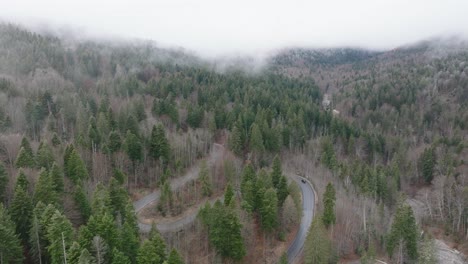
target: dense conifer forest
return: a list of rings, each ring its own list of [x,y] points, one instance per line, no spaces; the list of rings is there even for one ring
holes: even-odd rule
[[[392,263],[438,263],[439,243],[446,243],[466,255],[468,248],[468,45],[433,41],[384,52],[373,52],[355,49],[334,49],[326,50],[288,49],[271,56],[260,70],[252,72],[235,62],[220,70],[215,63],[178,49],[163,49],[150,42],[70,40],[45,33],[37,33],[15,25],[0,23],[0,263],[260,263],[285,263],[287,249],[298,229],[303,212],[301,190],[293,179],[299,175],[311,181],[319,198],[300,263],[335,263],[356,260],[370,264],[377,259]],[[141,210],[133,204],[156,190],[158,197]],[[185,225],[176,231],[158,227],[182,219]],[[141,224],[152,225],[151,230],[144,231]]]

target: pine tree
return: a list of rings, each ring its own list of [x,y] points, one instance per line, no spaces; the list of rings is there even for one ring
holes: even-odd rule
[[[201,183],[202,187],[202,192],[203,196],[208,196],[208,197],[212,195],[213,189],[211,177],[208,168],[207,163],[204,159],[201,164],[198,178]]]
[[[118,250],[114,248],[112,252],[112,263],[115,264],[130,264],[132,263],[128,257]]]
[[[243,149],[243,145],[241,135],[239,130],[237,126],[234,126],[229,136],[229,148],[231,149],[233,153],[239,156],[242,155]]]
[[[34,157],[32,153],[29,153],[26,149],[22,148],[21,148],[19,152],[16,160],[15,165],[18,168],[33,168],[35,165]]]
[[[159,160],[159,159],[166,163],[169,162],[170,158],[170,146],[165,134],[164,128],[160,123],[158,126],[154,125],[152,129],[149,150],[149,155],[155,159],[155,160]]]
[[[51,179],[51,175],[43,168],[40,173],[39,176],[38,182],[36,184],[34,194],[34,202],[36,203],[40,201],[46,204],[48,203],[53,204],[58,204],[58,197],[56,192],[55,191],[55,185],[53,184],[53,180]]]
[[[389,235],[387,241],[387,250],[390,256],[392,256],[394,251],[395,247],[399,248],[398,258],[402,261],[405,257],[405,253],[407,256],[409,261],[415,261],[418,256],[417,240],[418,232],[413,212],[410,206],[402,202],[401,201],[398,207],[397,207]]]
[[[46,236],[50,244],[47,248],[51,258],[51,263],[64,263],[66,258],[66,253],[71,245],[73,236],[73,228],[69,220],[57,210],[50,219],[50,222],[47,228]]]
[[[36,207],[33,213],[31,224],[31,228],[29,232],[29,237],[30,253],[33,258],[35,261],[35,263],[43,263],[43,260],[46,254],[44,236],[44,232],[42,226],[41,226],[39,217],[37,216]]]
[[[229,206],[234,200],[234,191],[232,186],[229,182],[226,187],[226,189],[224,197],[224,204],[225,206]]]
[[[279,264],[288,264],[287,254],[285,252],[281,257],[279,261]]]
[[[73,264],[77,264],[79,261],[80,256],[82,251],[82,249],[79,244],[75,241],[76,242],[73,242],[69,249],[67,253],[67,263]]]
[[[426,183],[431,183],[433,178],[434,170],[434,168],[436,164],[436,160],[435,151],[433,147],[429,147],[431,148],[426,148],[422,154],[419,160],[421,173]]]
[[[3,205],[3,203],[0,203],[0,263],[23,263],[23,250],[20,239],[15,232],[15,223],[11,219]]]
[[[210,240],[219,253],[224,257],[231,258],[235,260],[240,260],[244,257],[246,253],[241,231],[242,225],[241,225],[237,216],[234,211],[225,208],[219,203],[215,205],[212,220],[209,229],[209,236]]]
[[[275,156],[273,160],[272,172],[271,173],[272,182],[274,187],[277,188],[281,178],[282,174],[281,162],[278,156]]]
[[[122,141],[120,135],[117,131],[112,131],[109,135],[109,140],[108,147],[110,151],[110,153],[114,153],[120,150],[121,149]]]
[[[170,184],[168,181],[165,181],[161,189],[161,194],[159,202],[157,206],[158,211],[159,211],[165,216],[168,211],[172,206],[172,192]]]
[[[283,175],[281,175],[276,191],[277,191],[278,202],[278,206],[280,206],[281,207],[289,194],[288,185],[286,177]]]
[[[335,153],[332,142],[329,138],[325,138],[322,143],[322,153],[321,160],[324,165],[328,168],[332,170],[336,169],[337,165],[338,167],[338,162],[336,158]]]
[[[38,168],[46,168],[48,171],[54,162],[54,159],[52,151],[48,144],[44,142],[41,142],[37,151],[36,160],[36,164]]]
[[[87,179],[88,177],[88,172],[85,164],[76,150],[73,148],[70,153],[66,152],[64,157],[65,165],[65,171],[67,176],[76,184],[83,180]]]
[[[264,150],[264,146],[262,134],[260,129],[258,125],[254,123],[251,128],[251,132],[249,146],[251,151],[257,153],[262,153]]]
[[[22,169],[20,169],[18,173],[18,175],[16,181],[15,189],[17,188],[21,188],[27,192],[29,188],[29,182],[26,176],[26,175]]]
[[[74,145],[72,144],[68,145],[67,145],[64,152],[64,158],[63,156],[64,164],[64,171],[66,176],[69,178],[72,172],[69,170],[73,169],[69,166],[69,162],[73,152],[75,151]]]
[[[327,228],[331,225],[335,223],[336,219],[335,212],[334,210],[336,198],[335,194],[335,190],[333,184],[329,183],[328,182],[323,198],[324,214],[323,212],[322,220],[324,224]]]
[[[52,165],[52,166],[49,173],[50,173],[49,177],[51,178],[52,182],[53,185],[57,194],[62,194],[64,191],[64,179],[63,174],[59,166],[54,162]]]
[[[76,187],[76,188],[74,192],[74,200],[81,214],[81,216],[85,222],[87,221],[90,216],[92,212],[91,206],[89,201],[81,185],[81,184]]]
[[[4,166],[3,163],[0,162],[0,203],[2,203],[4,201],[5,197],[6,188],[8,184],[8,176]]]
[[[52,137],[51,141],[53,146],[56,147],[60,145],[61,144],[61,140],[60,139],[56,132],[54,132],[52,136]]]
[[[17,168],[33,168],[35,165],[35,160],[34,156],[33,151],[27,138],[23,137],[22,140],[20,147],[20,150],[16,160],[15,164]]]
[[[152,243],[148,240],[145,240],[139,249],[137,259],[137,264],[159,264],[163,263],[163,260],[161,260],[155,251]]]
[[[184,264],[184,262],[180,255],[179,254],[176,249],[173,248],[170,252],[167,262],[167,264]]]
[[[312,222],[312,224],[308,233],[307,238],[305,244],[305,255],[304,259],[306,264],[328,264],[331,256],[331,244],[328,237],[325,227],[319,217],[315,217]]]
[[[32,203],[31,198],[25,190],[18,186],[15,190],[14,196],[10,208],[10,213],[16,224],[16,232],[24,243],[27,243],[29,238],[29,232],[31,225],[33,207]]]
[[[270,232],[275,228],[276,228],[277,224],[278,202],[275,190],[271,188],[267,190],[266,191],[263,197],[261,208],[259,208],[261,216],[261,218],[262,228],[267,231]]]
[[[95,259],[90,253],[87,249],[83,249],[78,260],[78,264],[94,264],[96,263]]]
[[[119,250],[126,256],[134,263],[136,259],[138,253],[139,243],[139,235],[138,230],[135,230],[135,226],[132,226],[131,222],[126,220],[120,229],[119,228],[120,232],[120,241],[123,241],[120,245]]]
[[[134,134],[129,131],[127,131],[125,142],[125,149],[127,154],[132,162],[134,167],[136,163],[141,161],[143,158],[143,150],[142,145],[139,138]]]

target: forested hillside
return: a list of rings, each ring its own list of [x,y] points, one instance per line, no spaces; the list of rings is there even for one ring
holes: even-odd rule
[[[319,203],[301,261],[308,263],[330,263],[358,259],[370,264],[375,257],[393,263],[434,263],[434,238],[446,241],[461,251],[468,252],[468,132],[468,48],[462,44],[455,47],[425,43],[418,46],[383,52],[347,49],[335,50],[287,50],[271,58],[262,70],[253,73],[234,67],[218,71],[215,64],[180,50],[159,48],[153,43],[74,41],[32,32],[18,26],[0,24],[0,261],[4,263],[249,263],[286,261],[285,252],[297,229],[302,212],[300,190],[291,177],[304,176],[312,182],[319,196]],[[153,226],[150,233],[140,232],[138,222],[165,223],[185,217],[199,208],[198,217],[183,230],[164,232]],[[158,202],[148,204],[144,213],[135,212],[133,202],[158,189]],[[178,180],[185,183],[173,187]]]

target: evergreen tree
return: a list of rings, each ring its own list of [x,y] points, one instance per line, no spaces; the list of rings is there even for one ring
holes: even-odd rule
[[[286,177],[283,175],[281,175],[278,185],[276,190],[278,199],[278,206],[282,206],[284,202],[289,194],[288,185]]]
[[[70,153],[69,154],[65,153],[67,157],[64,156],[64,160],[66,160],[65,165],[65,171],[67,176],[76,184],[80,183],[79,182],[88,178],[88,172],[85,164],[78,153],[75,149],[72,149]]]
[[[232,151],[235,154],[240,156],[241,154],[242,156],[243,148],[243,144],[240,131],[239,130],[237,126],[234,126],[229,136],[229,147]]]
[[[161,123],[158,126],[154,125],[152,129],[149,150],[149,155],[155,159],[156,160],[160,159],[161,160],[166,163],[169,162],[170,158],[170,146],[165,134],[164,128]]]
[[[139,250],[137,258],[137,264],[163,264],[166,259],[166,246],[164,241],[159,234],[154,225],[150,232],[150,236],[148,240],[145,240]]]
[[[77,186],[74,192],[74,200],[81,214],[81,216],[85,222],[86,222],[91,215],[92,211],[91,206],[86,194],[85,194],[84,190],[81,185],[77,185]]]
[[[237,216],[234,211],[224,207],[218,200],[212,208],[206,206],[201,214],[202,219],[204,219],[204,223],[208,225],[209,237],[211,242],[219,253],[224,257],[231,258],[238,261],[244,257],[246,253],[244,244],[241,233],[242,226]]]
[[[14,196],[12,202],[10,206],[10,213],[16,224],[16,232],[24,243],[27,243],[29,238],[29,230],[31,226],[31,220],[33,208],[31,198],[26,191],[22,188],[18,186],[15,190]]]
[[[324,224],[327,228],[331,225],[335,223],[336,220],[335,211],[334,212],[336,198],[335,191],[333,184],[329,183],[328,183],[324,194],[323,199],[324,212],[322,218],[322,220]]]
[[[73,229],[72,225],[68,219],[57,210],[52,216],[49,221],[51,221],[47,227],[46,237],[50,244],[47,248],[51,258],[51,263],[65,263],[66,253],[71,245],[73,237]]]
[[[322,143],[322,153],[321,160],[324,165],[328,168],[332,170],[337,169],[335,168],[339,165],[338,164],[332,142],[329,138],[325,138]]]
[[[114,248],[112,252],[112,263],[115,264],[130,264],[132,263],[128,257],[118,250]]]
[[[170,184],[168,181],[165,181],[161,189],[161,194],[159,202],[157,206],[158,211],[159,211],[165,216],[168,211],[172,206],[172,200],[173,200],[172,196],[172,192]]]
[[[278,156],[275,156],[273,160],[273,163],[271,175],[273,186],[276,188],[278,188],[278,184],[279,184],[282,173],[281,162]]]
[[[155,251],[154,248],[153,244],[149,240],[145,240],[139,249],[137,259],[137,264],[162,264],[164,260],[161,260],[160,258]]]
[[[44,235],[45,235],[38,216],[37,215],[37,210],[36,207],[33,213],[31,224],[31,228],[29,232],[29,237],[30,253],[32,257],[35,261],[35,263],[43,263],[46,252],[45,246]]]
[[[202,193],[204,196],[208,196],[208,197],[212,195],[213,189],[211,177],[208,168],[207,163],[204,159],[201,164],[198,178],[201,183],[202,187]]]
[[[229,206],[234,200],[234,191],[232,186],[229,182],[226,187],[226,189],[224,197],[224,204],[225,206]]]
[[[419,160],[420,168],[422,175],[422,176],[426,183],[431,183],[433,178],[434,170],[435,164],[436,166],[436,160],[435,151],[433,147],[429,147],[431,148],[426,148],[422,154]]]
[[[27,192],[29,188],[29,182],[26,176],[26,175],[22,169],[20,169],[18,173],[18,175],[16,181],[15,189],[20,188],[21,188]]]
[[[35,158],[33,152],[33,151],[27,138],[23,137],[22,140],[19,153],[17,157],[16,162],[15,164],[17,168],[33,168],[35,165]]]
[[[136,163],[141,161],[143,158],[143,150],[142,145],[139,138],[134,134],[129,131],[127,131],[127,133],[125,141],[125,149],[127,154],[132,162],[134,167]]]
[[[70,177],[71,171],[70,171],[71,169],[69,165],[69,162],[73,152],[75,151],[74,145],[72,144],[68,145],[67,145],[64,152],[64,158],[63,156],[64,164],[64,171],[66,176],[69,177]]]
[[[1,203],[5,200],[5,196],[6,188],[8,184],[8,176],[4,166],[3,163],[0,162],[0,203]]]
[[[82,251],[82,249],[79,244],[75,241],[76,242],[73,242],[69,249],[67,253],[67,263],[73,264],[77,264],[79,261],[80,256]]]
[[[394,251],[395,247],[400,247],[398,258],[402,260],[407,256],[407,261],[415,261],[418,256],[417,240],[418,232],[415,219],[411,207],[407,204],[401,202],[396,211],[391,228],[387,241],[387,249],[390,256],[392,256]]]
[[[305,244],[305,255],[304,259],[306,264],[328,264],[331,256],[331,244],[328,237],[323,221],[320,221],[320,217],[315,217],[312,222],[312,224],[308,233],[307,238]]]
[[[78,264],[92,264],[96,263],[95,259],[87,249],[83,249],[78,260]]]
[[[275,190],[271,188],[265,191],[263,198],[261,208],[259,208],[261,217],[262,228],[267,231],[270,232],[277,226],[278,201]]]
[[[54,132],[52,136],[52,137],[51,141],[53,146],[56,147],[60,145],[61,144],[61,140],[60,139],[56,132]]]
[[[251,132],[249,146],[251,151],[257,153],[262,153],[264,150],[264,146],[262,134],[260,129],[258,125],[254,123],[251,128]]]
[[[37,151],[36,160],[36,164],[38,168],[46,168],[47,170],[51,168],[52,164],[54,163],[54,159],[52,151],[48,144],[44,142],[41,142]]]
[[[39,176],[38,182],[36,184],[34,194],[34,202],[36,203],[40,201],[46,204],[48,203],[53,204],[58,204],[58,197],[56,192],[55,191],[55,186],[52,179],[50,174],[43,168],[40,173]]]
[[[50,173],[49,178],[50,176],[53,185],[57,194],[60,194],[64,192],[64,179],[63,174],[59,166],[54,162],[52,165],[52,166],[49,173]]]
[[[135,230],[135,226],[132,226],[132,225],[130,221],[125,221],[123,225],[120,229],[120,237],[119,237],[121,242],[120,245],[119,250],[126,256],[134,263],[136,259],[138,253],[139,243],[139,235],[138,230]]]
[[[18,168],[33,168],[35,165],[34,157],[32,153],[33,152],[29,153],[25,148],[24,150],[23,146],[20,150],[16,159],[15,166]]]
[[[184,262],[180,255],[179,254],[176,249],[173,248],[170,252],[170,253],[167,260],[167,264],[184,264]]]
[[[120,135],[117,131],[112,131],[109,135],[108,146],[110,153],[114,153],[120,150],[121,149],[122,141]]]
[[[15,223],[11,219],[3,205],[3,203],[0,203],[0,263],[23,263],[23,250],[20,239],[15,232]]]

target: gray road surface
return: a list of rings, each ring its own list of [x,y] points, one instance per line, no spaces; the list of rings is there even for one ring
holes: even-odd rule
[[[300,254],[304,246],[308,231],[311,225],[314,214],[315,200],[315,194],[312,186],[310,182],[302,177],[290,174],[290,178],[294,180],[299,186],[301,190],[303,199],[303,213],[300,226],[296,236],[294,240],[288,249],[287,254],[288,259],[288,263],[294,263],[294,261]],[[303,178],[307,182],[305,183],[302,182]]]
[[[181,230],[184,226],[194,221],[196,217],[198,211],[197,209],[194,213],[183,218],[170,223],[165,223],[157,224],[156,226],[160,232],[164,232],[175,231]],[[173,179],[170,184],[172,190],[176,190],[182,187],[190,181],[195,180],[198,176],[200,168],[199,163],[190,169],[184,176]],[[150,204],[157,201],[160,196],[160,191],[156,190],[138,200],[133,203],[136,214],[137,213]],[[215,143],[212,149],[208,158],[208,166],[220,160],[223,156],[224,146]],[[138,224],[141,232],[146,233],[151,230],[151,225],[139,222]]]

